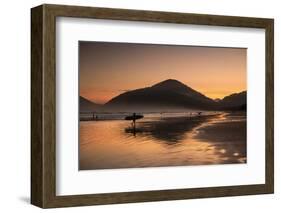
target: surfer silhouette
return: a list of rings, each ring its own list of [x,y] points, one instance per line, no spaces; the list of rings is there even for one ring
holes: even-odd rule
[[[126,115],[125,120],[131,120],[132,122],[132,126],[134,130],[136,127],[136,120],[139,119],[143,118],[143,115],[138,115],[134,112],[131,116],[127,116]]]
[[[136,115],[136,113],[133,113],[133,118],[132,119],[133,125],[135,128]]]

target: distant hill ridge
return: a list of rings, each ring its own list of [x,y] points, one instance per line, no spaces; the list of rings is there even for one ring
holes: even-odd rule
[[[103,105],[97,104],[81,96],[79,96],[79,107],[80,112],[91,112],[99,110],[102,106]]]
[[[219,102],[221,108],[225,110],[242,110],[246,110],[247,96],[247,92],[245,91],[243,91],[239,93],[236,93],[229,95],[225,97],[220,101]]]
[[[80,98],[80,104],[87,105],[89,110],[91,107],[96,110],[111,111],[142,111],[185,110],[189,109],[204,110],[244,110],[246,107],[246,91],[240,92],[242,93],[237,93],[227,96],[221,100],[214,100],[197,91],[175,79],[166,80],[151,86],[151,87],[142,88],[125,92],[113,98],[103,105],[102,106],[97,104],[89,105],[90,100],[85,99],[89,102],[86,103],[85,100]]]

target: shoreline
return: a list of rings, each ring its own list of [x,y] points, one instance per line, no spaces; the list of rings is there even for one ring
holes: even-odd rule
[[[144,119],[154,118],[157,117],[165,119],[166,118],[196,118],[213,115],[218,115],[223,113],[225,112],[219,111],[193,111],[189,112],[160,112],[138,113],[136,114],[144,115]],[[132,113],[126,112],[122,113],[95,113],[97,114],[91,113],[87,113],[83,114],[88,116],[83,117],[80,113],[79,117],[79,121],[81,122],[90,121],[108,121],[113,120],[111,121],[118,120],[124,120],[126,116],[128,116],[132,115]],[[156,116],[151,116],[151,115],[155,115]]]

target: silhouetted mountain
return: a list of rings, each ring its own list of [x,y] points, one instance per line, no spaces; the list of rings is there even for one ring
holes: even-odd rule
[[[126,92],[119,95],[115,97],[105,104],[106,109],[127,111],[140,110],[142,111],[147,110],[155,110],[159,111],[164,110],[169,110],[200,109],[209,110],[216,109],[218,104],[213,100],[200,93],[178,81],[173,79],[169,79],[154,85],[150,87],[138,89],[131,91]]]
[[[79,102],[80,112],[92,112],[97,110],[100,109],[101,105],[95,103],[81,96],[79,96]]]
[[[223,98],[219,103],[221,109],[224,110],[246,110],[247,93],[246,91],[242,91],[244,92],[236,93],[232,94]]]

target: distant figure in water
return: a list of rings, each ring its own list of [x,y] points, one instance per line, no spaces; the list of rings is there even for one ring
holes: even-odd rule
[[[203,112],[198,112],[198,116],[200,116],[202,113]]]
[[[98,115],[94,115],[96,114],[94,112],[92,118],[94,120],[98,120]]]

